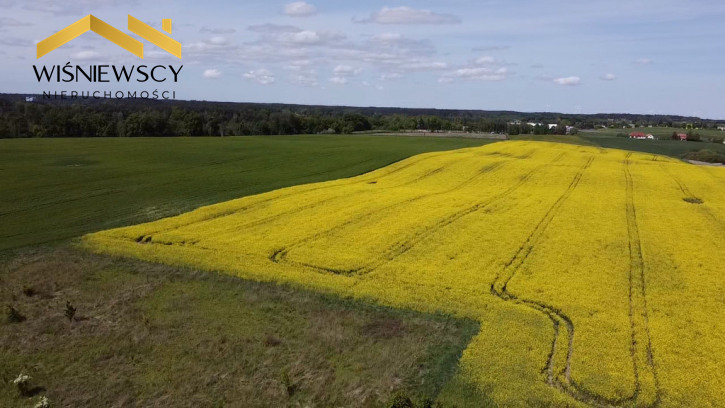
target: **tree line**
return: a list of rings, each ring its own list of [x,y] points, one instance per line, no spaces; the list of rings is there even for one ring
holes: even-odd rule
[[[694,118],[642,115],[567,115],[552,113],[520,113],[516,112],[387,108],[370,108],[212,102],[196,101],[105,100],[95,101],[26,101],[22,95],[0,95],[0,138],[51,137],[131,137],[154,136],[227,136],[337,133],[341,134],[371,131],[483,132],[487,133],[530,134],[565,133],[567,126],[582,129],[606,126],[617,126],[634,121],[643,125],[673,126],[679,123],[696,123],[702,128],[715,127],[715,122]],[[553,129],[547,124],[558,124]]]

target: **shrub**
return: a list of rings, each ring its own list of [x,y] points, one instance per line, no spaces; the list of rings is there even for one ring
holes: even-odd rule
[[[416,408],[412,400],[408,397],[399,393],[398,395],[394,396],[388,408]]]
[[[289,375],[289,374],[288,370],[284,370],[282,373],[282,383],[286,389],[287,393],[290,398],[294,396],[295,393],[298,389],[298,385],[294,383]]]
[[[687,141],[695,142],[699,142],[701,141],[701,137],[699,133],[696,133],[691,131],[687,133]]]
[[[21,372],[18,376],[13,382],[17,389],[19,394],[24,397],[29,395],[30,391],[30,383],[31,377],[28,375]]]
[[[66,302],[65,315],[71,323],[72,322],[75,316],[76,312],[77,309],[68,301]]]
[[[684,157],[685,159],[705,162],[714,163],[721,163],[725,164],[725,154],[720,153],[705,149],[700,151],[687,153]]]
[[[267,347],[275,347],[281,344],[281,339],[278,338],[270,335],[265,338],[263,344]]]
[[[50,403],[49,399],[45,396],[44,396],[40,398],[40,399],[34,406],[34,408],[50,408]]]
[[[389,408],[441,408],[444,406],[439,403],[435,403],[431,398],[425,398],[420,404],[416,404],[411,398],[404,394],[400,393],[395,395],[391,400],[389,404]]]
[[[22,322],[26,320],[26,317],[23,315],[16,309],[12,306],[8,306],[8,310],[7,319],[9,323],[18,323]]]

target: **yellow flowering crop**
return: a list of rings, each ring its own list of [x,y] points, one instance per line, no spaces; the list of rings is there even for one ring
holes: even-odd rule
[[[500,405],[624,406],[633,407],[725,406],[725,169],[699,167],[655,155],[542,142],[503,142],[478,148],[420,155],[359,177],[290,188],[210,206],[183,215],[146,224],[101,232],[84,237],[84,244],[95,251],[220,271],[249,279],[286,283],[389,305],[478,319],[482,329],[463,353],[457,380],[476,385]]]

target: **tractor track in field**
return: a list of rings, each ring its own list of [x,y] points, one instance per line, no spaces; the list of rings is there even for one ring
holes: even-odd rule
[[[505,264],[502,272],[498,273],[490,287],[491,294],[505,301],[524,305],[542,313],[551,320],[555,334],[550,352],[547,357],[547,361],[542,372],[547,374],[547,383],[551,386],[557,386],[558,375],[565,374],[566,381],[570,382],[570,375],[571,371],[570,364],[573,351],[573,335],[574,326],[572,320],[560,310],[550,305],[532,300],[520,298],[510,293],[507,288],[509,283],[526,261],[561,207],[567,200],[579,184],[585,172],[591,165],[594,159],[592,156],[578,171],[567,188],[548,210],[531,233],[510,260]],[[566,325],[569,333],[569,341],[567,347],[567,364],[559,373],[555,372],[554,359],[559,346],[558,342],[560,327],[562,323]]]
[[[635,389],[632,396],[614,399],[597,394],[571,379],[571,362],[574,350],[573,345],[575,327],[571,318],[558,308],[539,301],[518,297],[508,291],[508,284],[526,262],[529,256],[560,208],[578,185],[584,173],[590,166],[593,158],[589,160],[574,178],[568,188],[552,206],[513,257],[504,266],[504,270],[498,274],[490,287],[491,293],[502,300],[525,306],[544,314],[552,323],[554,336],[542,373],[546,374],[548,385],[557,389],[578,401],[596,407],[613,407],[629,405],[633,403],[638,406],[655,407],[660,403],[659,381],[656,372],[650,334],[646,298],[646,285],[643,260],[634,204],[634,188],[629,166],[630,153],[625,160],[625,176],[627,189],[626,208],[628,231],[630,265],[628,294],[631,337],[630,350],[635,380]],[[638,403],[638,398],[642,391],[641,374],[645,369],[652,375],[655,388],[655,399],[651,403],[643,405]],[[557,371],[555,359],[560,347],[566,347],[566,365]],[[645,343],[646,368],[639,367],[638,357],[640,342]],[[567,344],[561,345],[559,339],[562,325],[567,329]]]
[[[647,375],[652,377],[655,389],[655,400],[646,406],[654,407],[659,405],[661,397],[658,377],[654,359],[654,355],[649,327],[649,316],[647,300],[647,288],[645,272],[645,267],[634,195],[634,183],[631,171],[631,159],[632,153],[628,153],[624,161],[624,169],[626,185],[626,207],[628,234],[630,266],[628,279],[629,283],[629,311],[631,331],[631,346],[630,351],[632,358],[635,381],[635,390],[630,401],[637,401],[642,391],[642,377]],[[639,364],[639,355],[644,351],[645,358],[641,359],[645,361],[644,367]],[[644,345],[644,350],[640,349]]]
[[[473,176],[453,187],[446,190],[437,192],[420,195],[380,208],[375,209],[323,231],[317,233],[304,238],[286,247],[274,251],[270,258],[274,263],[287,262],[293,262],[286,259],[290,250],[348,227],[362,222],[377,214],[403,205],[407,205],[420,200],[440,195],[444,195],[460,189],[464,188],[473,183],[486,174],[494,171],[504,166],[508,162],[504,161],[492,163],[484,167]],[[318,266],[306,263],[294,262],[302,266],[332,273],[345,275],[359,272],[362,268],[344,271]]]
[[[146,244],[151,244],[158,243],[153,240],[155,235],[166,233],[186,227],[190,225],[213,221],[217,219],[236,214],[252,209],[257,209],[259,204],[264,204],[281,199],[317,191],[330,188],[339,187],[338,185],[323,185],[303,191],[297,191],[271,198],[264,199],[236,209],[224,211],[207,217],[202,220],[197,220],[164,229],[149,232],[142,236],[136,238],[136,242]],[[248,228],[265,224],[282,216],[292,215],[328,202],[343,198],[348,198],[349,196],[344,195],[325,199],[298,207],[238,226],[235,228]],[[438,156],[440,154],[436,154],[431,156],[420,158],[377,177],[366,177],[351,184],[374,184],[377,179],[395,174],[412,167],[424,161]],[[405,182],[395,186],[385,187],[386,189],[407,186],[431,177],[442,171],[442,167],[427,172],[414,180]],[[500,162],[488,170],[492,171],[496,168],[506,163]],[[340,272],[325,268],[319,268],[327,272]],[[166,245],[173,245],[173,243],[166,242],[157,242]],[[528,154],[533,154],[534,150],[531,150]]]
[[[578,401],[596,407],[614,407],[636,403],[641,392],[640,371],[637,358],[638,337],[644,336],[646,345],[646,354],[647,368],[654,378],[656,396],[654,402],[644,406],[657,407],[660,401],[659,383],[654,366],[654,358],[649,330],[646,299],[646,286],[643,261],[634,205],[634,189],[629,166],[629,154],[625,160],[625,174],[627,186],[627,218],[630,253],[629,292],[629,311],[632,334],[630,349],[635,379],[635,390],[632,396],[614,399],[597,394],[576,383],[571,377],[571,363],[574,350],[574,337],[575,329],[573,320],[561,310],[543,302],[519,297],[508,291],[508,284],[526,262],[529,256],[560,209],[579,184],[584,173],[591,165],[594,158],[590,159],[578,172],[567,189],[550,208],[515,254],[504,266],[503,271],[496,276],[490,287],[490,293],[504,301],[522,305],[542,313],[551,321],[554,333],[554,337],[542,373],[546,375],[548,385],[557,389]],[[566,361],[565,366],[557,370],[556,363],[556,356],[562,346],[566,349]],[[567,335],[567,343],[562,345],[559,339],[562,326],[566,327]],[[638,312],[643,323],[641,334],[635,319]],[[635,297],[640,297],[641,308],[635,310]]]
[[[416,231],[413,237],[397,243],[390,247],[376,260],[362,267],[348,270],[339,270],[317,265],[299,262],[296,264],[322,272],[333,273],[343,275],[366,274],[371,272],[383,265],[389,263],[407,252],[435,232],[457,221],[466,216],[486,208],[511,194],[522,186],[540,169],[559,161],[566,153],[562,152],[550,163],[536,167],[521,177],[515,184],[499,194],[458,211],[440,220],[432,226]],[[270,256],[270,260],[276,263],[285,262],[292,262],[287,259],[290,247],[274,251]],[[485,174],[499,167],[494,163],[481,169],[478,175]],[[469,179],[461,185],[448,191],[432,194],[434,195],[445,194],[462,187],[473,180]],[[328,234],[328,230],[310,238],[307,242]],[[336,227],[334,229],[348,227],[350,222]],[[534,152],[533,151],[525,153],[525,157],[530,157]],[[409,204],[410,200],[400,203],[393,206]]]

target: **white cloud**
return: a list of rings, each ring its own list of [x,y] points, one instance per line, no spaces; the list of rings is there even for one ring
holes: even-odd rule
[[[265,24],[261,24],[248,26],[247,30],[254,32],[261,33],[297,33],[303,30],[295,26],[289,25],[280,25],[267,23]]]
[[[385,73],[380,76],[380,80],[384,81],[389,80],[393,80],[402,78],[403,76],[402,74],[397,72],[392,72],[394,73]]]
[[[24,38],[14,37],[8,37],[4,38],[0,38],[0,45],[3,45],[17,47],[29,47],[34,46],[33,42]]]
[[[607,73],[601,77],[602,80],[609,81],[613,81],[617,79],[616,75],[612,73]]]
[[[496,63],[496,59],[494,57],[488,56],[482,56],[484,57],[479,57],[475,62],[476,64],[481,65],[485,65],[492,64]]]
[[[348,79],[344,77],[335,76],[329,79],[330,82],[336,85],[344,85],[348,83]]]
[[[25,9],[50,14],[78,15],[79,17],[91,10],[99,10],[105,8],[123,7],[126,8],[137,4],[138,0],[80,0],[68,1],[46,0],[34,0],[32,1],[25,1],[19,2]]]
[[[298,75],[294,75],[290,78],[292,82],[302,86],[306,86],[313,87],[318,85],[317,76],[313,73],[305,73]]]
[[[284,14],[291,17],[308,17],[313,15],[317,13],[316,7],[310,4],[303,1],[288,3],[284,8]]]
[[[559,85],[566,86],[575,86],[580,85],[581,81],[581,78],[576,76],[572,76],[568,77],[564,77],[558,78],[553,79],[553,82]]]
[[[648,58],[639,58],[641,59],[637,59],[634,63],[640,65],[649,65],[653,63],[653,60],[652,60]]]
[[[204,26],[199,31],[200,33],[221,34],[232,34],[236,32],[236,29],[230,28],[219,28]]]
[[[80,51],[73,54],[71,55],[72,59],[83,60],[90,60],[97,59],[100,55],[98,52],[89,50],[83,50],[85,51]]]
[[[464,67],[444,74],[439,80],[440,83],[448,83],[453,82],[454,79],[476,80],[487,81],[497,81],[506,80],[508,73],[508,69],[505,67]]]
[[[333,70],[334,75],[337,77],[341,77],[358,75],[362,70],[361,68],[357,68],[347,65],[337,65]]]
[[[267,40],[273,42],[280,43],[285,46],[292,47],[297,47],[301,45],[315,46],[324,45],[341,41],[347,37],[342,33],[338,32],[328,32],[307,30],[303,30],[298,32],[287,32],[276,34],[272,34],[266,37]]]
[[[356,22],[363,23],[390,24],[457,24],[461,23],[461,19],[453,15],[436,13],[429,10],[415,9],[403,6],[394,8],[384,7],[381,11],[372,13],[370,16],[364,19],[355,20]]]
[[[448,64],[444,62],[436,61],[432,61],[428,62],[414,62],[402,64],[400,67],[401,69],[409,71],[433,71],[440,70],[448,68]]]
[[[29,26],[32,24],[22,21],[20,21],[14,18],[10,17],[0,17],[0,27],[14,27],[25,26]]]
[[[504,45],[492,45],[494,46],[489,46],[477,47],[473,48],[472,51],[477,52],[501,51],[503,51],[510,50],[510,46]]]
[[[252,80],[260,84],[265,85],[274,84],[275,80],[274,74],[270,71],[266,69],[262,68],[263,69],[254,70],[247,72],[242,76],[247,79]]]
[[[283,67],[287,70],[294,71],[301,71],[306,69],[313,64],[312,63],[309,59],[305,59],[303,60],[295,60],[290,62],[286,65]]]
[[[209,41],[210,44],[217,45],[226,45],[228,44],[228,40],[225,37],[221,36],[214,36],[216,37],[212,37]]]
[[[399,33],[382,33],[377,35],[373,38],[382,42],[394,42],[403,39],[403,35]]]
[[[217,69],[206,69],[203,73],[203,78],[208,79],[217,79],[221,77],[222,76],[222,72]]]

